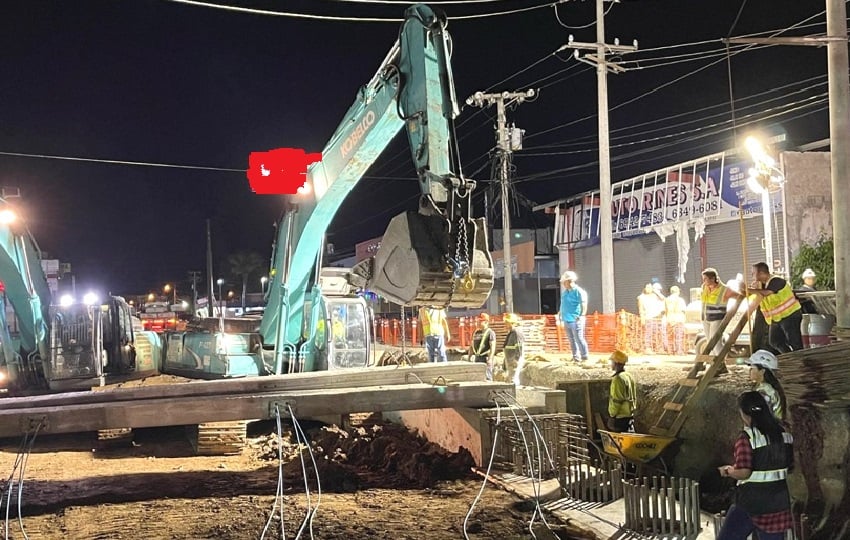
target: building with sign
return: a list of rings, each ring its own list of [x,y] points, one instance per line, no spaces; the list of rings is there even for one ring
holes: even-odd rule
[[[637,298],[646,283],[660,283],[666,293],[674,283],[684,291],[701,286],[701,269],[710,266],[716,268],[725,282],[740,274],[749,281],[752,264],[765,260],[776,273],[784,273],[793,255],[803,243],[814,244],[823,233],[831,237],[829,154],[822,152],[782,152],[779,161],[787,182],[765,197],[751,190],[747,182],[751,165],[745,157],[726,152],[707,156],[634,177],[612,185],[612,222],[614,262],[615,307],[633,312],[637,310]],[[591,311],[601,310],[599,190],[544,204],[535,209],[555,215],[554,245],[558,248],[560,271],[571,269],[579,273],[582,285],[589,293]],[[763,200],[769,200],[769,220],[764,219]]]

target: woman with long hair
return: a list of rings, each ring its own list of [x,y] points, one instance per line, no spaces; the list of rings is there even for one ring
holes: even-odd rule
[[[752,391],[739,395],[738,402],[739,412],[745,426],[734,445],[734,464],[721,466],[718,470],[721,476],[737,480],[735,500],[727,512],[726,518],[716,540],[745,540],[753,533],[757,533],[758,540],[783,540],[787,530],[793,527],[790,500],[786,479],[788,470],[793,464],[793,439],[773,413],[760,392]]]
[[[756,384],[755,390],[761,393],[776,418],[781,421],[785,421],[786,397],[784,391],[775,373],[778,369],[778,360],[774,354],[766,350],[757,350],[746,362],[750,365],[749,378]]]

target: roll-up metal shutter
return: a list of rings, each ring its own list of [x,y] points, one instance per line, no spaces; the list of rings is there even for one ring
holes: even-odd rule
[[[705,266],[710,266],[716,268],[724,282],[735,277],[738,272],[742,274],[746,282],[751,282],[751,266],[758,262],[767,262],[772,271],[782,270],[774,267],[773,261],[766,260],[766,253],[763,245],[764,233],[763,221],[760,214],[750,218],[744,219],[744,234],[746,253],[746,268],[744,258],[740,221],[728,222],[706,226],[706,259]],[[783,215],[776,213],[772,222],[772,234],[774,259],[782,260],[784,251],[783,234]]]
[[[579,279],[578,283],[588,294],[588,313],[592,313],[597,311],[602,312],[601,271],[601,252],[599,244],[575,249],[574,253],[575,267]]]
[[[682,297],[689,301],[689,289],[701,286],[701,265],[699,247],[693,240],[693,230],[689,230],[689,239],[691,246],[685,276],[685,283],[676,282],[678,271],[678,248],[675,234],[670,236],[664,241],[655,233],[614,241],[614,255],[615,306],[617,310],[624,309],[631,313],[637,313],[637,298],[646,283],[650,283],[654,278],[660,280],[665,295],[669,294],[669,287],[676,284],[680,287]],[[600,245],[581,248],[574,250],[575,268],[579,275],[579,283],[589,294],[589,312],[602,311],[602,302]]]
[[[661,283],[665,293],[673,281],[676,269],[675,244],[675,236],[668,237],[667,242],[663,242],[657,234],[653,233],[614,242],[615,294],[615,304],[617,310],[623,309],[634,314],[638,312],[637,298],[642,292],[645,285],[655,279]],[[672,259],[667,255],[668,247],[672,247]]]

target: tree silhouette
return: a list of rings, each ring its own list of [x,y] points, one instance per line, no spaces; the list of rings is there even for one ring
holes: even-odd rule
[[[265,259],[255,252],[238,252],[228,256],[227,260],[232,274],[237,277],[241,278],[242,283],[241,304],[243,313],[245,313],[247,288],[250,276],[258,275],[265,269],[266,263]]]

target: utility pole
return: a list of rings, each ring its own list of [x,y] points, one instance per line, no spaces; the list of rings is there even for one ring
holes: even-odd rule
[[[193,270],[188,272],[189,277],[191,281],[192,296],[192,300],[191,311],[193,318],[197,311],[197,299],[198,297],[197,284],[200,279],[201,273],[202,272]]]
[[[503,250],[505,297],[505,313],[514,312],[512,284],[510,215],[509,214],[509,167],[512,151],[521,149],[521,141],[524,131],[512,126],[508,128],[506,117],[506,107],[515,103],[519,104],[534,96],[536,92],[532,89],[522,92],[513,92],[491,93],[476,92],[466,100],[466,104],[481,107],[495,104],[497,108],[497,129],[496,134],[501,190],[501,204],[503,239]]]
[[[850,205],[850,85],[847,74],[850,62],[848,58],[846,10],[845,0],[826,0],[827,35],[823,37],[778,37],[756,38],[729,38],[728,43],[797,45],[827,47],[830,143],[831,183],[836,303],[836,335],[842,339],[850,339],[850,294],[847,290],[850,285],[850,244],[850,215],[845,211]]]
[[[850,285],[850,267],[848,263],[850,235],[850,219],[846,210],[850,205],[850,158],[848,154],[850,150],[850,119],[847,115],[850,111],[850,83],[847,76],[848,62],[846,7],[844,0],[827,0],[826,12],[827,22],[827,39],[831,38],[827,45],[828,63],[828,84],[830,119],[830,148],[831,170],[833,236],[834,243],[837,336],[845,338],[850,337],[850,296],[847,290]]]
[[[570,35],[567,47],[575,49],[574,55],[576,59],[596,67],[597,74],[598,112],[599,175],[600,197],[600,210],[599,214],[600,232],[602,292],[603,314],[615,313],[614,264],[613,258],[612,205],[612,195],[610,165],[609,120],[608,113],[607,72],[622,73],[626,69],[614,63],[606,61],[606,51],[617,53],[633,52],[637,50],[637,41],[631,46],[621,46],[616,39],[614,45],[605,44],[604,17],[604,0],[596,0],[596,43],[575,42]],[[578,49],[592,50],[596,53],[580,56]]]

